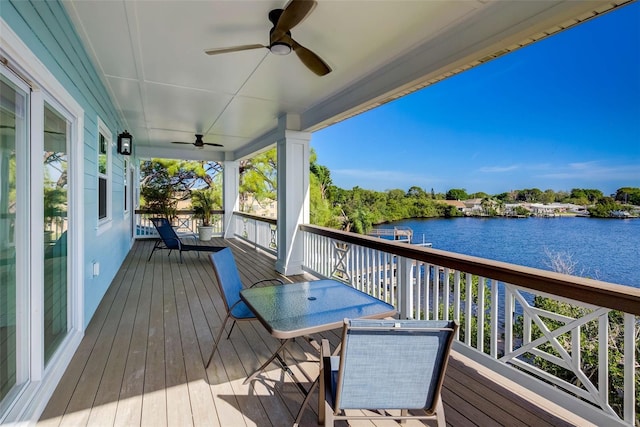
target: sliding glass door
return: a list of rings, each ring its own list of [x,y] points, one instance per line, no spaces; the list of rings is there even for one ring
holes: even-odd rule
[[[74,321],[71,314],[71,270],[69,262],[71,247],[68,243],[71,174],[69,149],[71,138],[71,122],[68,112],[54,100],[32,93],[25,82],[4,67],[0,66],[0,420],[24,390],[37,381],[41,380],[68,336]]]
[[[10,393],[27,380],[27,366],[18,356],[23,356],[26,349],[25,328],[18,329],[18,313],[23,312],[27,306],[26,296],[28,291],[17,266],[17,259],[25,254],[26,239],[16,238],[16,218],[27,218],[25,195],[18,196],[18,187],[24,190],[23,183],[19,183],[17,171],[19,165],[24,168],[24,162],[17,163],[17,152],[22,158],[26,154],[28,143],[29,117],[28,92],[23,83],[0,73],[0,415],[10,399]]]

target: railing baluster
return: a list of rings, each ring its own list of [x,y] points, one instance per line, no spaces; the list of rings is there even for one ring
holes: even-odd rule
[[[635,316],[631,314],[625,313],[624,316],[624,368],[624,397],[623,406],[624,420],[631,425],[636,421],[636,399],[635,381],[637,357],[636,350],[636,328],[638,328],[638,324]]]
[[[391,295],[390,297],[392,302],[399,306],[398,296],[397,298],[398,290],[397,285],[397,280],[394,278],[393,265],[397,265],[399,261],[399,257],[395,255],[391,254],[390,257],[390,262],[391,274],[389,279],[390,281],[390,289]]]
[[[598,322],[598,351],[599,365],[600,367],[609,366],[608,350],[608,334],[609,336],[608,313],[599,317]],[[608,386],[609,382],[608,369],[598,369],[598,392],[603,403],[608,406],[609,399]],[[578,336],[578,341],[577,354],[581,352],[579,335],[581,334],[579,329],[573,332],[574,335]],[[578,366],[580,366],[578,360]]]
[[[472,276],[470,273],[466,273],[465,288],[465,345],[471,346],[471,327],[472,305]]]
[[[413,286],[411,274],[411,270],[412,260],[402,257],[398,257],[397,262],[397,280],[400,317],[404,319],[414,319],[415,317],[413,311],[414,308],[412,299],[413,293]]]
[[[515,312],[514,302],[514,298],[511,289],[510,285],[505,284],[505,323],[504,332],[505,336],[504,343],[504,354],[510,354],[513,350],[513,324]]]
[[[450,296],[450,282],[449,278],[450,272],[449,268],[444,268],[443,281],[444,279],[443,286],[443,296],[444,300],[443,315],[443,320],[449,320]]]
[[[498,284],[497,280],[493,279],[491,281],[491,303],[490,346],[490,354],[493,358],[497,358],[498,352],[498,344],[499,336],[498,319],[499,301],[498,288]]]
[[[431,264],[427,264],[427,262],[423,263],[424,267],[424,318],[427,320],[431,319],[431,290],[433,285],[432,283]]]
[[[433,265],[433,289],[432,312],[432,319],[436,320],[440,319],[439,312],[440,299],[439,295],[440,289],[440,265]]]
[[[425,311],[423,297],[424,299],[424,275],[423,271],[424,267],[424,264],[416,261],[414,264],[414,280],[413,278],[414,286],[414,295],[415,307],[413,311],[416,313],[416,319],[426,319],[424,311]]]
[[[453,320],[459,324],[460,320],[460,271],[455,269],[454,276],[454,301]],[[459,341],[459,329],[456,330],[456,335],[455,339]]]
[[[484,352],[484,335],[485,313],[485,277],[478,277],[478,291],[477,314],[477,339],[476,348],[482,352]]]

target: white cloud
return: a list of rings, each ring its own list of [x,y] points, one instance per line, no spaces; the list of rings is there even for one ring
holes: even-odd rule
[[[480,172],[487,173],[500,173],[513,171],[518,169],[521,167],[518,165],[513,165],[509,166],[486,166],[479,169]]]
[[[634,164],[609,166],[607,165],[602,165],[597,161],[591,161],[589,162],[571,163],[556,167],[554,172],[538,175],[537,177],[550,179],[573,179],[606,181],[619,180],[626,180],[631,183],[640,180],[640,165]]]

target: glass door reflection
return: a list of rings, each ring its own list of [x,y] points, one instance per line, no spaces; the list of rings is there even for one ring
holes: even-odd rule
[[[68,254],[67,235],[68,223],[67,219],[68,201],[68,152],[69,122],[49,105],[45,103],[44,126],[44,151],[43,155],[44,177],[44,255],[44,360],[46,365],[66,335],[68,328]]]

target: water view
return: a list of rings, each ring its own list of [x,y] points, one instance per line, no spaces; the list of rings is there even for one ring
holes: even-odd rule
[[[548,253],[567,253],[576,263],[575,274],[609,282],[640,288],[640,270],[638,266],[640,258],[640,220],[620,220],[573,217],[512,219],[494,218],[485,219],[465,217],[449,219],[415,219],[399,221],[382,225],[376,228],[410,227],[413,231],[413,243],[431,242],[433,248],[532,267],[550,270]]]

